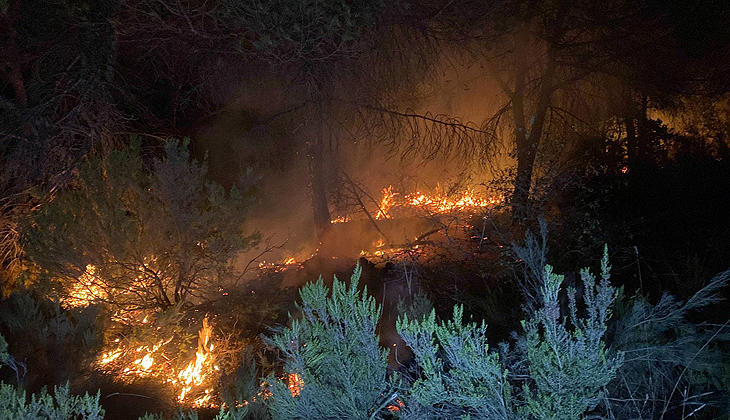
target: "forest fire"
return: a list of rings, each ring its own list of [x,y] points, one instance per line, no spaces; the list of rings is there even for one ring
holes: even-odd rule
[[[98,282],[96,272],[96,266],[89,264],[82,275],[72,285],[67,297],[61,298],[61,303],[68,307],[77,307],[89,305],[95,301],[104,300],[106,293]]]
[[[447,191],[439,184],[433,192],[427,192],[420,190],[410,193],[401,193],[394,191],[392,184],[381,191],[382,196],[377,205],[377,211],[375,215],[375,220],[383,220],[404,215],[412,216],[414,212],[418,214],[423,212],[427,215],[446,214],[458,212],[476,212],[503,203],[504,195],[491,195],[481,194],[473,188],[467,186],[456,191]],[[353,219],[349,215],[337,217],[331,220],[332,224],[349,222]]]
[[[146,345],[130,346],[119,339],[115,340],[116,348],[102,354],[95,363],[95,367],[101,371],[115,376],[125,382],[131,382],[140,378],[156,378],[162,382],[169,384],[175,391],[177,401],[181,404],[193,407],[204,407],[213,405],[212,399],[213,391],[211,384],[218,368],[215,364],[214,346],[211,342],[212,332],[212,327],[206,315],[202,327],[199,331],[197,347],[195,358],[185,365],[167,345],[173,341],[174,336],[159,341],[153,345]]]

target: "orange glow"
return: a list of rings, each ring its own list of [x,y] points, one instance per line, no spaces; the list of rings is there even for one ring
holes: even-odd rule
[[[503,196],[479,196],[472,188],[468,187],[460,194],[451,196],[442,190],[439,185],[434,194],[426,194],[419,191],[406,196],[407,203],[412,206],[421,208],[431,213],[447,213],[463,211],[475,210],[495,205],[500,203],[504,200]]]
[[[172,341],[174,337],[162,340],[153,345],[139,345],[135,347],[130,347],[115,340],[117,348],[104,353],[95,361],[95,367],[101,371],[114,375],[126,382],[131,382],[139,378],[157,378],[163,382],[169,384],[174,389],[180,404],[195,407],[207,407],[212,405],[213,389],[212,385],[219,369],[215,364],[214,346],[211,342],[212,332],[212,327],[206,315],[203,321],[203,325],[198,334],[198,344],[194,359],[185,364],[181,364],[179,359],[175,358],[173,354],[176,350],[166,351],[166,345]]]
[[[397,397],[395,400],[395,404],[388,405],[386,408],[391,412],[395,412],[399,411],[405,406],[403,402],[399,399]]]
[[[392,184],[382,190],[383,198],[382,196],[378,211],[375,218],[378,220],[383,219],[389,218],[389,209],[393,206],[396,193],[392,192]]]
[[[293,397],[297,397],[299,395],[304,384],[302,379],[300,375],[296,373],[290,373],[288,376],[288,387]]]
[[[489,195],[479,194],[474,188],[467,187],[457,193],[447,193],[440,185],[432,192],[417,191],[403,195],[393,191],[392,184],[382,190],[382,194],[375,217],[376,220],[388,219],[393,217],[392,211],[397,209],[399,215],[404,210],[424,211],[429,214],[445,214],[457,212],[475,212],[504,202],[504,195]],[[348,222],[352,219],[348,216],[340,216],[330,221],[334,224]]]
[[[213,358],[212,354],[214,346],[209,342],[212,332],[212,328],[208,321],[207,315],[203,321],[203,326],[199,332],[198,343],[195,360],[191,361],[186,368],[177,375],[177,381],[173,380],[171,382],[182,387],[178,395],[178,401],[181,403],[185,402],[187,394],[195,387],[201,386],[206,378],[207,373],[203,370],[209,371],[212,367]],[[205,394],[193,401],[193,406],[202,406],[207,404],[210,399],[210,390],[205,390]]]
[[[74,283],[68,292],[69,296],[61,298],[61,302],[64,306],[71,307],[79,307],[86,306],[96,301],[107,299],[107,294],[99,284],[99,280],[96,273],[96,266],[88,264],[85,271]]]

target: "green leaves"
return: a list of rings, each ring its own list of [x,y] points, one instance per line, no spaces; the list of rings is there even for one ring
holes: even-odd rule
[[[601,395],[600,390],[613,379],[624,358],[621,353],[609,357],[605,344],[604,336],[611,306],[616,296],[615,290],[610,286],[607,250],[605,250],[602,265],[602,277],[599,284],[587,268],[582,271],[584,307],[579,310],[574,289],[568,289],[570,319],[561,315],[560,295],[564,277],[554,273],[551,266],[545,265],[538,292],[530,295],[543,298],[532,317],[521,322],[526,334],[517,340],[517,352],[507,354],[510,366],[517,370],[519,374],[510,374],[497,353],[488,349],[485,323],[463,323],[463,307],[455,306],[451,320],[438,321],[434,311],[420,320],[410,320],[405,316],[397,322],[398,332],[413,352],[420,371],[408,390],[405,416],[434,418],[461,417],[488,419],[529,418],[542,419],[577,419],[596,407]]]
[[[543,289],[543,305],[530,320],[524,323],[529,371],[534,387],[525,387],[524,392],[526,405],[523,409],[525,414],[540,419],[579,419],[586,411],[594,409],[601,397],[601,389],[610,382],[623,362],[623,353],[608,357],[604,337],[607,321],[610,316],[610,308],[616,297],[615,289],[608,284],[610,279],[607,251],[605,247],[602,263],[602,278],[599,284],[587,268],[580,271],[583,285],[584,316],[580,316],[577,305],[575,289],[568,289],[570,324],[561,314],[558,298],[563,277],[552,272],[552,266],[546,266]]]
[[[381,309],[372,296],[368,296],[366,289],[361,293],[357,287],[362,270],[358,265],[351,278],[349,286],[335,277],[331,291],[324,285],[322,278],[303,287],[300,292],[302,319],[292,319],[291,327],[284,328],[272,338],[264,339],[267,343],[280,351],[285,360],[284,372],[288,375],[283,378],[271,377],[267,379],[272,397],[267,400],[274,419],[300,418],[305,419],[338,418],[361,419],[377,418],[387,399],[392,393],[392,385],[386,377],[387,361],[387,351],[380,348],[375,329],[381,314]],[[289,385],[298,378],[295,395]]]
[[[407,402],[409,410],[422,413],[428,413],[428,417],[437,417],[466,416],[473,418],[507,419],[511,411],[511,394],[505,371],[501,367],[498,354],[490,351],[487,343],[486,324],[463,323],[463,306],[454,306],[452,319],[437,323],[434,310],[420,321],[416,320],[411,321],[405,316],[397,321],[397,330],[414,354],[416,361],[422,370],[422,374],[412,385],[408,394],[413,398]]]
[[[99,402],[101,394],[97,393],[94,397],[87,394],[80,396],[70,395],[69,384],[55,387],[52,395],[44,391],[39,394],[33,394],[28,402],[24,391],[20,391],[8,384],[0,383],[0,418],[11,420],[68,420],[72,419],[85,420],[102,420],[104,416],[104,411]]]

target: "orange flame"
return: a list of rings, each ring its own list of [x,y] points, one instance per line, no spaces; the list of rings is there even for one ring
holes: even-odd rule
[[[207,316],[203,319],[203,325],[198,334],[198,344],[194,359],[187,363],[186,367],[181,370],[179,364],[165,352],[165,346],[172,341],[174,337],[162,340],[152,346],[142,345],[131,348],[119,343],[120,339],[115,340],[118,347],[102,354],[96,361],[97,368],[108,373],[117,375],[121,379],[125,381],[131,381],[137,378],[155,377],[172,386],[175,390],[178,402],[182,404],[197,407],[210,406],[213,395],[213,388],[209,385],[218,368],[215,364],[214,352],[214,346],[211,342],[212,327]]]
[[[86,306],[96,301],[105,299],[107,295],[103,288],[99,284],[98,278],[96,272],[96,266],[89,264],[82,275],[74,283],[69,291],[69,296],[61,298],[61,303],[68,307],[79,307]]]
[[[379,220],[391,218],[391,210],[395,208],[404,208],[419,209],[432,214],[443,214],[457,212],[476,211],[504,202],[504,195],[493,196],[480,194],[472,188],[468,186],[459,193],[447,193],[439,184],[434,192],[430,193],[419,191],[403,195],[399,198],[399,194],[393,191],[393,187],[390,185],[382,190],[382,196],[374,219]],[[350,222],[350,216],[340,216],[331,220],[332,224]]]
[[[375,217],[377,220],[389,218],[389,210],[394,203],[396,193],[392,192],[392,185],[390,185],[382,190],[383,196],[380,203],[378,212]]]
[[[198,343],[195,360],[191,361],[186,368],[177,375],[179,383],[183,386],[178,396],[178,401],[182,404],[184,402],[187,394],[191,391],[193,387],[202,385],[205,378],[204,368],[209,368],[212,364],[213,357],[212,354],[214,346],[208,343],[212,333],[212,329],[206,316],[203,321],[203,326],[199,332]],[[193,404],[197,406],[205,405],[210,399],[210,391],[206,390],[205,395],[195,400]]]
[[[469,187],[461,194],[454,196],[449,196],[438,185],[435,194],[428,195],[418,191],[406,197],[407,203],[412,206],[422,208],[431,213],[448,213],[458,211],[465,211],[471,209],[485,208],[499,203],[503,201],[503,196],[498,196],[484,197],[477,194],[473,189]]]
[[[304,384],[302,379],[300,375],[296,373],[289,373],[288,376],[288,387],[293,397],[297,397],[299,395]]]

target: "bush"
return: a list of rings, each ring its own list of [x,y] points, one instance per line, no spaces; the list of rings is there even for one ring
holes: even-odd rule
[[[7,364],[15,370],[15,384],[36,392],[44,385],[58,385],[70,378],[80,377],[89,367],[89,358],[99,347],[101,340],[97,323],[99,319],[99,308],[94,306],[79,308],[63,309],[59,303],[46,298],[39,297],[27,291],[18,290],[0,303],[0,331],[10,343],[9,351],[14,357],[12,364]],[[9,379],[4,374],[0,378]]]
[[[168,308],[207,291],[213,291],[233,269],[232,259],[257,241],[258,235],[245,235],[242,229],[243,217],[252,201],[250,192],[233,187],[227,194],[220,185],[207,181],[207,166],[190,159],[187,141],[169,140],[165,146],[166,156],[148,168],[142,159],[139,141],[133,140],[132,145],[124,150],[113,151],[106,157],[91,157],[80,166],[78,178],[70,189],[48,193],[46,202],[21,224],[21,236],[24,250],[48,278],[60,280],[62,297],[73,306],[95,301],[107,302],[120,309]]]
[[[595,278],[587,268],[581,270],[585,316],[579,316],[575,288],[568,288],[567,293],[569,302],[567,315],[561,313],[558,297],[564,277],[553,273],[551,266],[546,265],[542,292],[543,306],[527,322],[523,322],[526,335],[524,344],[526,351],[530,379],[524,386],[525,405],[523,410],[528,416],[539,419],[553,419],[578,420],[586,412],[594,409],[601,399],[603,388],[615,377],[617,369],[622,365],[624,356],[621,351],[609,357],[606,347],[605,334],[611,313],[611,306],[616,297],[616,291],[609,283],[608,251],[606,246],[601,264],[601,281],[597,283]]]
[[[611,350],[626,353],[626,360],[617,373],[620,380],[613,381],[607,388],[611,398],[611,405],[603,409],[619,418],[654,418],[666,416],[670,418],[687,418],[689,413],[697,414],[715,405],[718,410],[726,414],[728,409],[727,399],[730,382],[727,367],[730,363],[727,353],[727,344],[730,340],[727,324],[719,325],[693,322],[688,319],[702,309],[721,300],[718,292],[727,286],[730,281],[730,269],[717,275],[704,287],[684,302],[665,292],[656,304],[652,305],[644,296],[638,294],[630,299],[619,298],[617,306],[617,322],[613,325]]]
[[[514,351],[502,362],[497,352],[488,350],[485,322],[463,324],[463,309],[455,306],[452,320],[436,322],[435,311],[421,320],[398,319],[397,328],[407,345],[413,350],[420,373],[408,391],[409,400],[404,411],[405,416],[416,418],[444,418],[456,416],[485,419],[508,419],[516,417],[544,419],[578,419],[586,412],[594,409],[601,398],[601,389],[611,381],[622,362],[623,354],[608,357],[604,337],[610,315],[610,307],[615,298],[615,291],[610,284],[607,250],[602,261],[602,280],[599,284],[586,268],[581,273],[586,315],[579,314],[575,289],[568,289],[568,313],[562,317],[558,297],[564,278],[553,273],[550,265],[545,266],[539,295],[543,300],[527,321],[522,322],[525,334],[519,337]],[[513,389],[522,392],[513,396]]]
[[[349,287],[335,278],[331,293],[324,285],[321,276],[317,282],[305,286],[300,290],[302,319],[293,319],[291,327],[284,328],[266,342],[280,352],[285,361],[284,371],[286,376],[282,379],[272,376],[266,379],[271,396],[266,400],[274,419],[315,419],[332,418],[365,419],[379,418],[381,412],[395,397],[393,393],[394,385],[386,378],[387,364],[387,350],[381,349],[375,330],[381,314],[381,309],[373,297],[367,295],[367,288],[361,293],[357,288],[362,269],[358,266],[352,275]]]
[[[104,412],[99,403],[100,393],[93,397],[87,394],[82,397],[70,394],[68,384],[54,388],[53,396],[44,391],[39,394],[32,395],[30,401],[27,400],[25,391],[20,391],[11,385],[0,383],[0,418],[11,420],[103,420]]]
[[[460,416],[470,416],[475,418],[508,419],[512,411],[511,385],[507,382],[507,373],[500,364],[498,354],[489,351],[486,334],[486,326],[484,322],[479,325],[473,323],[463,324],[463,307],[455,306],[452,320],[437,323],[434,310],[420,321],[416,320],[410,321],[406,315],[397,321],[397,330],[412,351],[421,373],[406,392],[408,396],[403,416],[407,418],[446,418]]]

